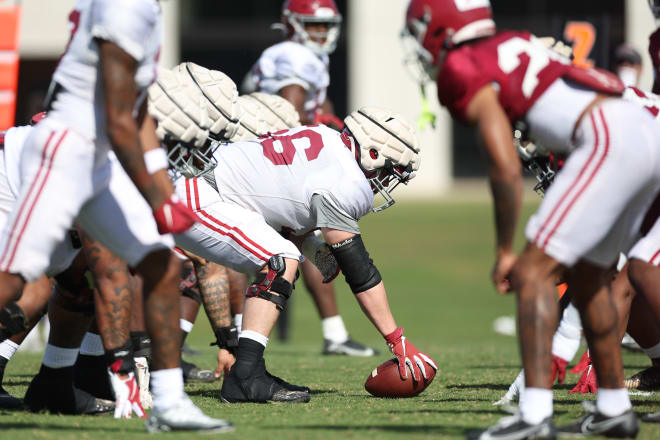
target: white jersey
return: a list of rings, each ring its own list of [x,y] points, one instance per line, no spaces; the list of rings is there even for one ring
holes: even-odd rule
[[[64,122],[89,139],[97,139],[97,146],[101,143],[109,147],[105,130],[105,105],[102,88],[99,78],[99,49],[95,39],[102,39],[116,44],[138,62],[135,77],[138,95],[137,107],[144,100],[148,86],[156,79],[158,61],[162,38],[161,10],[157,0],[79,0],[69,18],[72,27],[71,40],[53,76],[53,81],[63,87],[54,98],[49,111],[49,118]]]
[[[261,214],[268,225],[277,231],[289,231],[295,234],[301,234],[316,228],[316,219],[311,210],[312,198],[315,194],[320,195],[342,214],[356,221],[371,211],[373,204],[373,192],[354,156],[343,143],[339,133],[323,125],[298,127],[253,140],[223,145],[214,153],[219,165],[213,170],[218,193],[206,195],[199,191],[199,207],[218,201],[219,194],[221,201],[235,204]]]
[[[245,92],[259,91],[271,94],[277,94],[283,88],[290,85],[299,85],[305,89],[307,93],[304,108],[309,119],[313,121],[313,116],[325,101],[330,80],[329,73],[329,57],[325,55],[317,55],[304,45],[290,41],[284,41],[266,49],[250,71]]]
[[[20,169],[20,160],[25,140],[33,129],[33,126],[21,126],[17,127],[13,127],[7,130],[4,135],[3,149],[4,151],[5,172],[11,191],[16,198],[19,194],[21,186]]]

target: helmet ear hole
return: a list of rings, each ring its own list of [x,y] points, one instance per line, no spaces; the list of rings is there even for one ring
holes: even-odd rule
[[[378,151],[374,149],[370,149],[369,152],[370,157],[374,160],[378,159],[379,155]]]

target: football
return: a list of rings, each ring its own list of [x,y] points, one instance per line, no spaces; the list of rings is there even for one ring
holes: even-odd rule
[[[399,398],[404,398],[417,396],[430,385],[435,376],[435,370],[427,365],[427,378],[420,377],[420,381],[415,381],[411,374],[404,380],[401,379],[396,358],[393,358],[377,366],[368,377],[365,383],[365,389],[372,395],[376,397]]]

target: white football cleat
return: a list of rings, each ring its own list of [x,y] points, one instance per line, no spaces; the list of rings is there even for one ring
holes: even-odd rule
[[[147,431],[151,433],[177,431],[196,431],[202,433],[225,433],[232,432],[236,429],[233,424],[225,420],[212,418],[206,415],[189,399],[186,394],[176,405],[161,412],[154,407],[151,412],[145,423]]]
[[[135,357],[134,360],[137,374],[136,377],[138,383],[140,395],[140,402],[144,410],[152,408],[153,404],[153,400],[149,388],[150,374],[146,357]]]

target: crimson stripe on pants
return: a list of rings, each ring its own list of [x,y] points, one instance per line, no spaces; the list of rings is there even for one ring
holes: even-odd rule
[[[57,152],[68,132],[66,129],[55,145],[49,158],[46,159],[46,155],[50,141],[53,135],[50,136],[42,155],[42,162],[38,171],[38,175],[40,173],[44,164],[44,159],[48,161],[47,169],[40,185],[28,211],[22,227],[17,237],[10,257],[3,269],[8,272],[14,259],[26,228],[28,224],[34,209],[42,193],[48,179]],[[33,185],[28,192],[30,193],[36,185],[38,178],[35,178]],[[24,202],[24,203],[28,201],[29,193]],[[21,210],[23,209],[25,205],[21,206]],[[15,227],[18,222],[19,213]]]
[[[556,213],[559,212],[560,208],[580,181],[591,163],[596,154],[598,147],[599,139],[597,130],[595,129],[595,125],[592,112],[589,116],[593,126],[595,135],[594,149],[591,153],[585,164],[578,174],[577,178],[575,180],[569,187],[561,198],[537,233],[534,241],[537,245],[544,231],[552,221]]]
[[[545,239],[542,248],[544,250],[550,239],[555,233],[562,222],[572,207],[578,199],[584,192],[592,181],[602,165],[609,152],[610,140],[608,127],[601,109],[598,109],[598,114],[602,122],[604,131],[605,139],[604,149],[600,158],[587,180],[580,189],[566,208],[560,217],[552,230]],[[592,117],[592,122],[595,131],[597,129],[595,122]]]

